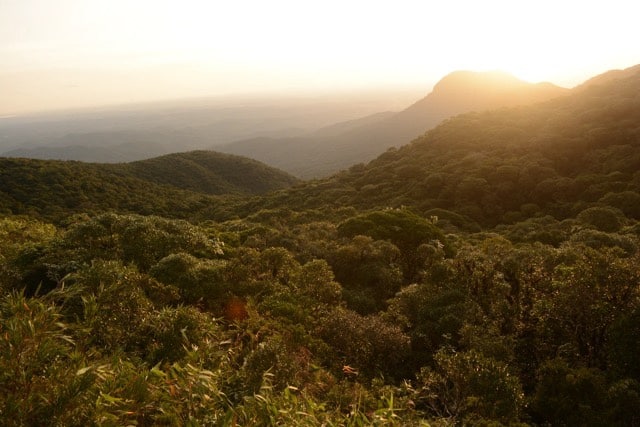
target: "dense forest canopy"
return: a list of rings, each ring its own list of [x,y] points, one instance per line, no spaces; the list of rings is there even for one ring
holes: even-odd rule
[[[183,170],[210,165],[200,152],[135,165],[119,165],[119,175],[100,165],[3,159],[0,230],[0,418],[8,425],[434,425],[537,425],[634,426],[640,424],[640,363],[640,74],[640,70],[599,78],[565,96],[539,104],[461,115],[446,122],[407,145],[330,177],[259,196],[213,196]]]

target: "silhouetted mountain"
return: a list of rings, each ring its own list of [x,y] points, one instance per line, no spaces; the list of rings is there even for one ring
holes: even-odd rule
[[[292,176],[250,159],[220,153],[200,151],[174,154],[139,162],[120,164],[104,164],[70,161],[0,158],[0,213],[11,214],[27,214],[57,220],[74,213],[89,213],[103,211],[131,212],[143,214],[155,214],[170,217],[189,217],[217,203],[213,195],[254,195],[288,187],[297,181]]]
[[[432,92],[390,120],[398,129],[410,129],[412,133],[419,132],[424,123],[428,123],[431,127],[439,123],[443,120],[461,113],[473,111],[480,111],[505,107],[530,104],[546,100],[565,94],[568,90],[549,83],[541,83],[533,84],[522,81],[507,73],[499,72],[486,72],[456,71],[446,76],[435,85]]]
[[[311,178],[326,175],[360,162],[366,162],[393,146],[400,146],[419,136],[446,118],[465,112],[528,104],[553,98],[565,94],[567,90],[549,83],[529,84],[505,73],[458,71],[447,75],[436,85],[431,93],[403,111],[392,115],[387,114],[371,116],[362,120],[325,128],[303,137],[271,139],[265,138],[240,141],[218,148],[219,150],[254,158],[304,178]],[[336,129],[345,129],[341,132],[335,132]]]

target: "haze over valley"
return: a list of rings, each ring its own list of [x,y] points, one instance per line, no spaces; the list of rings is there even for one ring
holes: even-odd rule
[[[527,103],[560,95],[559,87],[571,89],[591,77],[614,68],[623,69],[635,64],[634,28],[628,3],[620,2],[605,8],[600,5],[549,2],[514,5],[497,0],[481,5],[472,2],[423,4],[407,0],[398,6],[390,4],[331,3],[308,7],[284,0],[266,6],[254,1],[246,10],[238,4],[212,4],[191,0],[184,5],[171,1],[159,3],[142,0],[133,5],[119,0],[108,5],[100,1],[65,0],[55,5],[42,0],[4,1],[0,5],[0,94],[0,153],[7,156],[106,162],[124,162],[197,149],[210,149],[248,156],[303,178],[323,177],[357,163],[366,162],[393,146],[400,147],[448,117],[465,112]],[[616,25],[596,35],[588,21],[603,19],[615,10]],[[567,22],[577,9],[582,17],[567,31]]]
[[[207,148],[251,137],[281,137],[308,133],[320,127],[382,111],[401,108],[417,97],[420,92],[405,89],[396,91],[344,92],[311,95],[258,97],[237,96],[170,101],[132,105],[19,116],[0,119],[0,153],[16,157],[23,157],[115,162],[138,160],[168,153]]]

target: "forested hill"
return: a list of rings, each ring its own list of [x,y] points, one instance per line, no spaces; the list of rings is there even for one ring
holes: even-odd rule
[[[447,121],[413,142],[399,149],[389,150],[367,165],[357,165],[328,179],[310,182],[281,195],[259,202],[265,207],[291,206],[299,209],[329,206],[353,206],[360,209],[407,206],[426,215],[435,209],[451,211],[481,225],[489,226],[504,222],[510,223],[533,215],[550,214],[557,218],[564,218],[574,215],[587,207],[601,203],[612,204],[636,218],[640,217],[640,69],[619,78],[601,79],[598,84],[582,87],[570,95],[536,105],[465,114]],[[253,204],[245,207],[246,212],[253,211],[259,206]]]
[[[288,187],[297,181],[292,176],[250,159],[212,152],[198,151],[169,155],[138,162],[119,164],[101,164],[70,161],[0,158],[0,208],[4,214],[27,214],[54,220],[59,220],[70,214],[83,212],[87,213],[111,210],[121,212],[134,212],[144,214],[155,214],[170,217],[189,217],[217,203],[213,195],[254,195]]]
[[[296,178],[280,170],[268,166],[262,163],[248,158],[211,151],[192,151],[183,153],[172,154],[145,160],[130,163],[119,166],[130,171],[133,176],[158,184],[166,184],[183,189],[214,195],[231,193],[238,194],[263,194],[275,190],[289,187],[297,182]]]
[[[466,112],[529,104],[554,98],[566,94],[568,90],[549,83],[530,84],[505,73],[491,72],[456,71],[442,78],[429,94],[404,110],[394,114],[379,114],[339,126],[333,126],[302,137],[278,138],[261,138],[240,141],[218,148],[223,151],[254,158],[303,178],[323,177],[356,163],[370,161],[390,147],[402,145],[419,136],[445,119]],[[342,132],[335,131],[342,128]]]

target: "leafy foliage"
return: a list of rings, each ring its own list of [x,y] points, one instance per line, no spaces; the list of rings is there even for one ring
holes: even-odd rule
[[[23,215],[0,218],[0,417],[5,425],[525,425],[639,425],[640,377],[637,360],[640,311],[640,225],[634,203],[640,182],[637,170],[637,79],[629,76],[577,91],[563,99],[531,107],[462,116],[449,121],[407,147],[386,153],[370,164],[275,195],[209,205],[210,196],[203,195],[199,222],[148,215],[135,192],[117,191],[132,204],[111,206],[119,213],[79,213],[85,206],[51,204],[51,218],[66,217],[55,225],[42,221],[48,215],[33,209],[30,199],[46,192],[59,195],[56,182],[24,194]],[[173,192],[183,209],[190,202]]]

